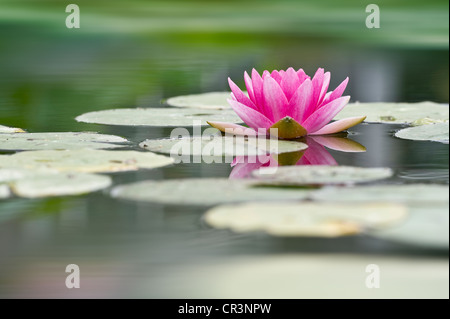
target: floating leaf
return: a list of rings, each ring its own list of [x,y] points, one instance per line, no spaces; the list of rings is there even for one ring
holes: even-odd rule
[[[105,176],[93,174],[75,173],[57,173],[53,174],[42,174],[12,182],[10,186],[12,190],[17,196],[29,198],[33,198],[55,196],[76,195],[83,194],[103,189],[110,186],[112,182],[110,176]]]
[[[217,204],[234,202],[255,201],[286,200],[297,200],[304,199],[312,191],[307,189],[291,188],[291,189],[260,187],[253,187],[253,183],[249,181],[239,180],[233,180],[217,178],[205,178],[201,179],[178,179],[158,181],[147,181],[117,186],[111,192],[112,197],[138,201],[155,202],[167,204],[208,206]]]
[[[167,100],[167,104],[177,107],[195,108],[214,109],[227,109],[231,108],[227,100],[231,97],[231,92],[207,92],[209,93],[187,95],[172,97]]]
[[[10,195],[10,191],[8,186],[3,184],[0,184],[0,199],[8,198]]]
[[[22,129],[18,128],[9,127],[1,125],[0,126],[0,133],[22,133],[26,132]]]
[[[410,244],[440,248],[448,248],[449,244],[449,206],[440,204],[442,205],[415,205],[410,207],[408,216],[405,221],[395,227],[371,231],[370,234],[376,237]]]
[[[93,133],[75,132],[64,132],[62,133],[28,133],[24,134],[10,133],[0,134],[0,149],[5,150],[44,150],[67,149],[94,148],[92,149],[113,148],[117,148],[124,147],[124,144],[127,140],[118,136]],[[113,143],[121,143],[123,144],[111,144]]]
[[[411,127],[403,129],[395,133],[395,136],[398,138],[411,140],[428,141],[426,140],[445,143],[449,144],[449,123],[439,123],[435,124],[426,125]]]
[[[414,254],[403,254],[339,253],[310,252],[304,248],[305,241],[298,239],[296,253],[280,253],[280,249],[274,253],[256,254],[230,254],[212,259],[207,263],[197,257],[170,267],[162,266],[157,276],[147,276],[147,280],[142,282],[140,291],[151,291],[150,297],[165,296],[175,298],[184,298],[189,291],[190,298],[215,298],[224,299],[231,298],[246,299],[250,298],[265,299],[287,299],[336,298],[363,299],[410,298],[414,299],[433,298],[448,298],[449,294],[449,269],[448,258],[441,256]],[[378,273],[379,269],[381,273],[380,289],[368,289],[365,283],[366,278],[374,278],[373,274]],[[350,250],[349,244],[338,240],[330,240],[329,247],[344,245]],[[227,236],[226,239],[238,241],[239,237]],[[155,286],[160,287],[156,293],[153,292]],[[177,285],[172,285],[175,279]],[[367,281],[372,284],[377,281]],[[265,239],[258,238],[258,242]]]
[[[242,120],[235,114],[233,110],[184,109],[176,108],[136,108],[132,109],[116,109],[92,112],[81,115],[75,119],[80,122],[113,125],[136,126],[184,127],[204,125],[208,125],[205,121],[219,121],[237,123],[242,123]]]
[[[337,120],[349,117],[363,116],[367,116],[365,122],[394,124],[411,123],[420,119],[427,118],[435,121],[437,120],[444,121],[449,119],[449,108],[448,104],[439,104],[431,102],[422,102],[420,103],[352,103],[347,105],[334,119]]]
[[[136,170],[143,168],[153,168],[165,166],[173,163],[173,159],[168,157],[148,152],[95,150],[87,149],[71,150],[59,151],[55,150],[22,152],[10,155],[0,155],[0,168],[13,168],[38,169],[52,169],[60,171],[72,171],[92,173],[93,172],[110,172]]]
[[[255,138],[245,138],[241,136],[234,137],[230,136],[220,136],[215,135],[210,137],[206,136],[200,137],[184,138],[164,139],[146,140],[138,145],[145,149],[156,152],[170,154],[178,156],[203,156],[210,157],[233,156],[253,156],[271,154],[276,154],[300,151],[305,149],[309,146],[303,143],[294,141],[283,141],[275,139]]]
[[[262,184],[281,185],[293,185],[316,184],[341,184],[350,183],[367,182],[391,177],[393,173],[391,169],[387,168],[367,168],[344,166],[307,165],[309,166],[291,166],[262,168],[258,170],[253,171],[253,176],[257,178]]]
[[[311,194],[311,198],[315,200],[322,201],[351,202],[378,201],[390,201],[410,204],[419,203],[428,203],[432,204],[449,202],[449,185],[419,184],[407,184],[405,185],[378,185],[351,187],[325,187]]]
[[[276,236],[302,236],[333,237],[356,234],[367,228],[377,228],[384,227],[400,222],[407,214],[405,206],[399,204],[385,203],[354,204],[330,203],[325,204],[311,203],[246,203],[248,204],[218,206],[208,211],[205,216],[205,221],[210,225],[217,228],[229,228],[236,232],[263,231]]]

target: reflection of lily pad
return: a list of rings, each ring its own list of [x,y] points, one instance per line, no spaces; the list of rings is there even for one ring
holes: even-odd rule
[[[334,119],[337,120],[348,117],[367,116],[365,122],[384,123],[392,124],[411,123],[426,118],[433,120],[449,120],[449,106],[447,105],[430,102],[422,102],[420,103],[352,103],[347,105]]]
[[[123,143],[128,140],[117,136],[92,133],[74,132],[65,132],[63,133],[28,133],[24,134],[10,133],[0,134],[0,149],[5,150],[44,150],[67,149],[94,148],[94,149],[111,148],[115,148],[124,147]],[[111,144],[113,143],[121,143],[123,144]]]
[[[336,187],[327,187],[319,190],[311,194],[312,199],[320,201],[353,202],[376,201],[389,201],[405,203],[429,203],[431,204],[447,202],[449,201],[449,186],[445,185],[421,184],[408,184],[404,185],[378,185],[340,188]]]
[[[0,199],[9,197],[10,195],[10,191],[8,186],[3,184],[0,184]]]
[[[398,138],[411,140],[430,141],[435,141],[445,143],[449,143],[449,123],[436,123],[438,124],[433,124],[411,127],[400,130],[394,135]]]
[[[168,165],[174,162],[168,157],[148,152],[126,151],[115,151],[83,149],[81,150],[73,150],[59,151],[55,150],[22,152],[11,155],[0,155],[0,168],[50,169],[61,171],[96,172],[110,172],[136,170],[142,168],[154,168]]]
[[[261,183],[267,184],[286,185],[319,184],[333,184],[352,183],[372,181],[391,177],[393,173],[391,169],[387,168],[367,168],[343,166],[315,166],[310,165],[306,166],[290,166],[278,167],[275,169],[272,167],[266,168],[262,168],[253,172],[253,176],[259,179]]]
[[[22,133],[26,132],[22,129],[18,128],[9,127],[1,125],[0,126],[0,133]]]
[[[241,180],[234,180],[214,178],[205,178],[203,179],[179,179],[159,181],[147,181],[118,186],[110,192],[113,197],[132,200],[181,205],[194,205],[207,206],[225,203],[251,201],[288,200],[298,200],[303,199],[311,192],[306,189],[291,189],[260,187],[254,187],[252,182]]]
[[[280,236],[309,236],[332,237],[355,234],[360,232],[365,228],[378,228],[394,224],[406,217],[406,207],[398,204],[380,203],[359,204],[355,205],[336,203],[319,204],[315,203],[264,203],[249,203],[241,205],[227,205],[216,207],[207,212],[205,216],[206,222],[215,228],[229,228],[235,232],[264,231],[270,234]]]
[[[440,248],[448,248],[449,242],[449,209],[448,205],[414,205],[409,208],[409,215],[405,222],[395,227],[378,230],[369,232],[371,235],[385,239],[418,245],[435,247]]]
[[[116,109],[92,112],[81,115],[75,119],[80,122],[112,125],[139,126],[182,127],[204,125],[208,125],[205,121],[219,121],[237,123],[242,123],[242,120],[231,110],[186,109],[174,108],[136,108],[132,109]]]
[[[289,141],[283,141],[275,139],[251,138],[224,136],[211,136],[211,138],[207,137],[180,138],[178,139],[163,139],[147,140],[141,143],[140,147],[151,151],[175,155],[192,156],[248,156],[265,155],[271,153],[275,154],[300,151],[306,149],[307,145],[301,142]]]
[[[11,183],[11,189],[17,196],[31,198],[54,196],[76,195],[83,194],[103,189],[111,185],[111,179],[109,176],[105,176],[93,174],[75,173],[57,173],[55,174],[42,174],[16,181]]]
[[[172,97],[166,100],[168,105],[179,107],[195,108],[216,109],[227,109],[231,107],[227,101],[230,98],[231,92],[207,92],[209,93],[187,95]]]

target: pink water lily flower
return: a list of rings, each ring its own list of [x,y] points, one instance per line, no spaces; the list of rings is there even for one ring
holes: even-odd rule
[[[330,81],[330,72],[325,73],[323,68],[319,68],[312,79],[301,69],[295,71],[292,67],[285,70],[264,71],[262,76],[253,68],[251,78],[245,71],[244,78],[248,95],[243,92],[232,80],[228,78],[231,91],[231,97],[228,101],[233,109],[249,128],[237,124],[221,122],[207,122],[212,126],[224,132],[228,129],[239,129],[244,135],[257,135],[263,129],[264,134],[270,134],[270,128],[277,128],[276,137],[286,139],[292,139],[308,135],[322,135],[336,133],[347,129],[362,122],[366,117],[355,117],[343,119],[332,123],[329,122],[345,107],[349,100],[350,96],[342,96],[348,82],[348,77],[333,91],[327,92]]]

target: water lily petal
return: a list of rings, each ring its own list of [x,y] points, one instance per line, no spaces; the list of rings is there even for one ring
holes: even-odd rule
[[[348,102],[350,98],[349,96],[345,96],[334,100],[327,104],[323,106],[308,117],[302,124],[310,134],[314,133],[319,130],[331,121],[345,106]]]
[[[313,140],[318,143],[330,149],[331,149],[343,152],[366,152],[366,148],[359,143],[353,140],[347,138],[330,136],[312,136],[308,138],[308,141]]]
[[[252,80],[246,71],[245,70],[244,77],[245,83],[247,91],[249,95],[250,100],[256,105],[256,103],[253,89]]]
[[[281,82],[280,86],[289,102],[297,89],[300,85],[300,81],[295,70],[291,67],[285,73],[281,81]]]
[[[301,84],[302,83],[307,79],[310,79],[310,77],[305,73],[303,69],[299,69],[297,72],[297,75]]]
[[[229,99],[228,101],[233,109],[236,113],[247,125],[256,130],[259,128],[268,128],[274,123],[264,115],[255,110],[240,103],[236,101]]]
[[[211,121],[207,121],[208,124],[213,127],[225,133],[230,133],[229,129],[230,130],[233,130],[232,134],[236,135],[257,136],[257,132],[254,129],[250,128],[237,124],[225,122]]]
[[[304,120],[305,113],[309,113],[308,107],[313,107],[312,98],[313,98],[312,89],[312,83],[310,79],[307,79],[301,84],[293,95],[288,105],[287,110],[288,115],[295,119],[298,123],[302,123]]]
[[[303,156],[296,165],[338,165],[337,161],[333,158],[331,154],[325,149],[325,147],[311,139],[308,138],[307,141],[308,147],[305,151]]]
[[[363,116],[359,117],[354,117],[342,119],[331,123],[324,126],[324,127],[317,131],[310,134],[311,135],[321,135],[332,134],[343,131],[358,124],[359,124],[365,120],[366,116]]]
[[[322,103],[322,105],[328,104],[330,102],[342,96],[347,86],[349,80],[348,76],[334,91],[330,92],[327,95]]]
[[[322,88],[320,94],[319,100],[317,104],[319,106],[323,101],[326,95],[329,85],[331,76],[330,72],[327,72],[324,74]]]
[[[272,70],[271,77],[276,80],[278,84],[280,84],[282,80],[282,76],[281,73],[276,70],[274,70],[273,72]]]
[[[253,109],[258,110],[255,104],[248,98],[246,94],[244,94],[240,88],[229,78],[228,77],[228,82],[231,89],[233,93],[236,100],[237,101]]]
[[[286,116],[288,109],[288,101],[280,86],[274,79],[270,77],[266,77],[263,81],[263,93],[265,109],[264,110],[264,114],[275,121],[277,121]]]
[[[255,103],[253,104],[257,105],[260,112],[263,112],[264,108],[263,106],[264,102],[263,95],[263,81],[259,73],[254,69],[252,69],[252,83],[254,95]]]

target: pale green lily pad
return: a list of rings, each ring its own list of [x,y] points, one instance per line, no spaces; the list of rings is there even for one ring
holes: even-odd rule
[[[388,168],[368,168],[344,166],[327,166],[323,165],[313,166],[310,165],[306,166],[287,166],[272,168],[274,167],[263,168],[253,171],[252,175],[258,179],[262,184],[281,185],[293,185],[316,184],[343,184],[364,182],[368,182],[391,177],[393,174],[392,170]]]
[[[255,138],[245,138],[242,136],[235,137],[215,135],[210,137],[206,136],[202,137],[164,139],[146,140],[138,145],[147,150],[161,153],[170,154],[176,156],[201,156],[210,157],[233,156],[253,156],[271,154],[276,154],[301,151],[309,147],[304,143],[292,141],[284,141],[275,139]]]
[[[0,126],[0,133],[22,133],[26,132],[22,129],[18,128],[9,127],[1,125]]]
[[[449,123],[436,123],[438,124],[433,124],[411,127],[403,129],[395,133],[395,136],[398,138],[411,140],[426,141],[433,141],[445,143],[449,144]]]
[[[311,191],[307,189],[299,189],[293,188],[289,189],[262,187],[255,187],[251,181],[239,180],[232,180],[220,178],[205,178],[201,179],[178,179],[158,181],[145,181],[114,187],[111,192],[112,197],[131,200],[151,202],[180,205],[192,205],[207,206],[225,203],[253,201],[288,200],[300,200],[306,198]]]
[[[449,201],[449,185],[421,184],[407,184],[405,185],[378,185],[351,187],[325,187],[311,194],[312,199],[320,201],[347,202],[353,202],[382,201],[388,201],[411,204],[420,203],[422,204],[427,203],[434,205],[438,203],[445,203]]]
[[[10,191],[8,186],[3,184],[0,184],[0,199],[8,198],[10,195]]]
[[[113,125],[136,126],[149,126],[172,127],[184,127],[204,125],[208,125],[205,121],[213,121],[237,123],[242,123],[242,120],[237,116],[233,110],[195,109],[169,108],[135,108],[133,109],[114,109],[87,113],[77,117],[76,120],[80,122],[102,124]]]
[[[111,135],[93,133],[77,132],[63,132],[61,133],[28,133],[24,134],[10,133],[0,134],[0,149],[5,150],[44,150],[67,149],[93,148],[94,149],[116,148],[125,147],[124,143],[128,141],[122,137]]]
[[[0,168],[41,169],[52,169],[60,171],[73,171],[90,173],[95,172],[111,172],[137,170],[141,168],[154,168],[169,165],[173,163],[173,159],[165,156],[148,152],[126,151],[114,151],[102,150],[83,149],[79,150],[71,150],[59,151],[55,150],[22,152],[10,155],[0,155]]]
[[[376,237],[393,241],[411,244],[436,248],[448,248],[449,244],[449,205],[439,204],[441,205],[415,205],[410,207],[408,216],[404,222],[394,227],[372,231],[368,233]]]
[[[187,95],[172,97],[166,100],[167,104],[177,107],[193,108],[216,109],[227,109],[231,108],[227,100],[231,98],[231,92],[207,92],[209,93]]]
[[[436,121],[437,120],[444,121],[449,119],[449,105],[430,102],[422,102],[420,103],[352,103],[347,105],[335,118],[335,120],[343,119],[348,117],[367,116],[365,122],[394,124],[402,124],[411,123],[426,118]]]
[[[34,198],[56,196],[78,195],[96,191],[109,187],[111,185],[112,181],[109,176],[105,176],[93,174],[75,173],[56,173],[54,174],[38,174],[32,177],[18,180],[10,184],[11,189],[15,195],[28,198]]]
[[[206,213],[205,220],[208,224],[216,228],[229,228],[233,231],[238,232],[264,231],[274,236],[300,236],[333,237],[357,234],[368,228],[381,228],[395,224],[404,219],[407,214],[407,210],[405,206],[399,204],[385,203],[350,204],[334,203],[280,203],[248,203],[240,205],[226,205],[213,208]]]
[[[243,254],[225,254],[219,258],[212,258],[207,262],[200,258],[190,258],[181,263],[161,266],[158,276],[147,276],[140,282],[137,296],[144,291],[150,291],[150,297],[183,298],[187,295],[191,298],[247,299],[251,298],[262,299],[297,299],[326,298],[364,299],[409,298],[415,299],[432,298],[449,298],[449,260],[441,256],[405,255],[362,253],[354,254],[305,252],[291,253]],[[370,282],[380,274],[380,288],[368,288],[366,282]],[[154,293],[154,287],[159,287],[158,291]]]

